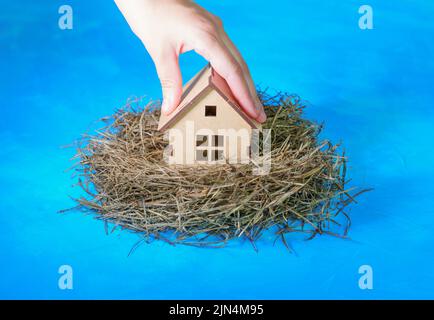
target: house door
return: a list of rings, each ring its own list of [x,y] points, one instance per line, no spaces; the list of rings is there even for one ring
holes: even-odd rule
[[[217,162],[225,160],[224,135],[196,135],[196,145],[195,160],[198,162]]]

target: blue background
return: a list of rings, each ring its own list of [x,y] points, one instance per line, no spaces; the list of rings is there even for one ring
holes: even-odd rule
[[[344,0],[254,1],[199,1],[202,5],[223,19],[227,31],[242,52],[257,84],[297,93],[312,104],[305,116],[326,125],[323,135],[335,142],[343,141],[350,161],[349,173],[354,185],[376,188],[374,192],[363,195],[350,212],[352,218],[351,241],[322,236],[309,242],[295,235],[288,238],[296,253],[288,253],[282,245],[272,246],[273,236],[269,233],[259,243],[259,253],[255,252],[248,243],[234,241],[226,249],[199,249],[156,242],[142,245],[132,256],[126,256],[139,237],[128,232],[116,232],[107,237],[101,222],[80,213],[56,214],[57,210],[74,205],[68,197],[80,194],[79,188],[72,188],[71,172],[64,172],[75,150],[60,148],[76,139],[100,117],[111,114],[130,97],[144,95],[157,100],[160,96],[160,87],[152,62],[139,40],[135,37],[112,1],[103,0],[87,1],[70,0],[54,1],[0,1],[0,90],[1,96],[0,147],[0,298],[134,298],[258,298],[262,299],[313,298],[434,298],[433,252],[434,238],[433,136],[434,24],[434,3],[419,0],[369,1],[374,10],[374,30],[360,30],[358,9],[365,1]],[[57,27],[58,9],[61,4],[71,4],[74,10],[74,29],[62,31]],[[74,290],[58,289],[58,267],[65,264],[72,265],[74,272]],[[186,54],[181,61],[184,78],[189,79],[205,62],[194,54]],[[371,265],[374,272],[374,290],[360,290],[358,268],[365,264]]]

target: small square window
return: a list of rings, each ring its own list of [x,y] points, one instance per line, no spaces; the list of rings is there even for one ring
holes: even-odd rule
[[[221,135],[213,135],[212,138],[212,146],[219,147],[223,147],[223,143],[224,139],[222,138],[225,138]]]
[[[196,160],[199,161],[208,161],[208,150],[204,149],[206,150],[196,150]]]
[[[206,106],[205,107],[205,116],[208,117],[215,117],[216,115],[216,106],[208,105]]]
[[[196,146],[208,146],[208,136],[204,135],[197,135],[196,138]]]

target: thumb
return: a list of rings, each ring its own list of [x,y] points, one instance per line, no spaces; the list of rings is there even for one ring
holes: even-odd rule
[[[174,111],[179,104],[182,92],[182,78],[179,65],[179,58],[174,50],[169,50],[159,55],[154,61],[159,78],[161,83],[163,99],[162,112],[167,115]]]

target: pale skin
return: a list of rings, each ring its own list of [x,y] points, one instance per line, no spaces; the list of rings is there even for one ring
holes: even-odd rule
[[[221,20],[216,16],[190,0],[114,0],[133,31],[143,43],[154,62],[161,84],[163,96],[162,112],[168,115],[176,109],[180,102],[182,91],[182,80],[179,62],[179,57],[182,53],[193,50],[210,62],[212,66],[227,82],[242,109],[252,118],[261,123],[267,119],[257,95],[255,86],[246,63],[237,49],[224,30]]]

